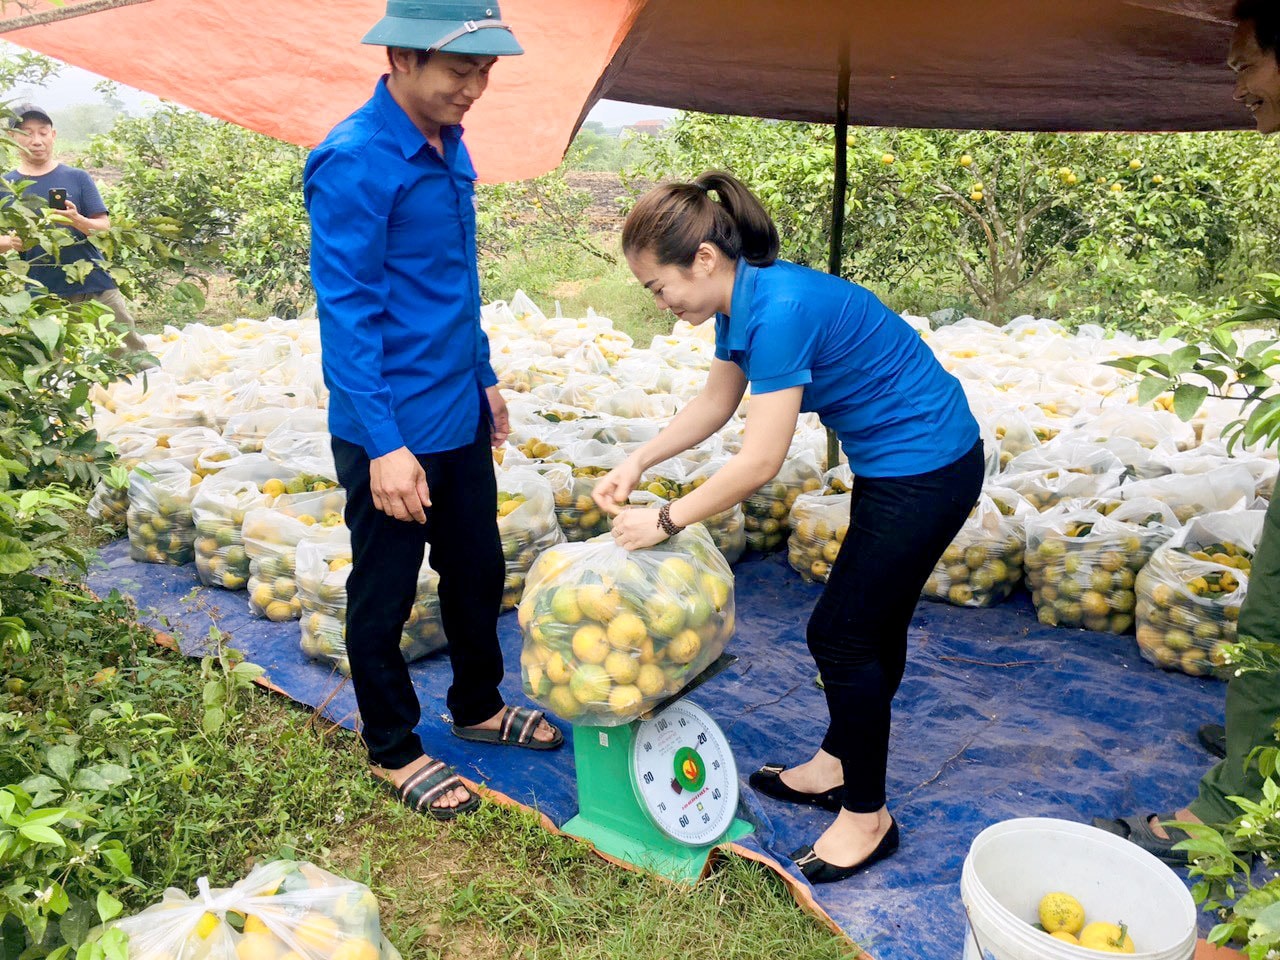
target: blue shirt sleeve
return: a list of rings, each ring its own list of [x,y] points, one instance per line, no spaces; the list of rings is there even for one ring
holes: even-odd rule
[[[752,393],[757,395],[809,384],[813,381],[812,371],[821,328],[798,301],[777,301],[768,304],[750,320],[747,335],[747,371]]]
[[[392,197],[378,192],[378,179],[357,153],[323,148],[310,154],[304,176],[304,196],[311,223],[311,276],[317,299],[317,311],[325,346],[341,345],[341,349],[324,349],[321,363],[330,389],[351,407],[367,438],[366,451],[372,460],[405,446],[394,412],[392,391],[383,377],[383,341],[376,324],[388,304],[390,287],[385,264],[388,224]]]
[[[95,182],[87,172],[80,170],[78,179],[79,183],[79,198],[77,206],[81,215],[92,218],[107,214],[108,210]]]
[[[490,343],[487,334],[478,321],[476,327],[478,340],[477,349],[477,372],[480,384],[484,389],[498,384],[498,378],[491,365]]]

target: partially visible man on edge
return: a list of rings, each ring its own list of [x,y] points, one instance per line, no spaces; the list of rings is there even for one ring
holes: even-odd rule
[[[307,159],[303,189],[312,227],[311,272],[317,296],[333,451],[340,481],[347,492],[346,518],[352,538],[353,568],[348,583],[347,633],[352,680],[374,775],[386,782],[407,807],[446,820],[478,807],[479,800],[447,764],[427,757],[416,731],[420,707],[398,644],[412,606],[425,545],[430,544],[454,679],[447,698],[455,735],[467,740],[542,750],[560,747],[564,736],[536,710],[505,705],[498,687],[505,671],[496,632],[505,568],[496,519],[496,482],[491,451],[508,435],[508,420],[481,325],[474,200],[475,174],[458,124],[482,94],[497,57],[523,53],[495,3],[433,0],[388,0],[387,14],[363,40],[387,48],[389,68],[367,103],[336,127]]]
[[[1125,837],[1172,865],[1186,865],[1187,855],[1172,848],[1185,837],[1175,829],[1172,837],[1160,822],[1176,820],[1222,824],[1237,818],[1241,810],[1227,798],[1237,796],[1261,801],[1263,779],[1248,757],[1256,747],[1276,744],[1275,725],[1280,718],[1280,677],[1270,673],[1252,672],[1231,678],[1226,691],[1225,743],[1217,750],[1224,758],[1201,779],[1198,799],[1172,814],[1147,813],[1115,819],[1095,819],[1094,825]],[[1280,44],[1280,5],[1274,0],[1238,0],[1233,12],[1237,25],[1227,60],[1236,77],[1234,99],[1250,110],[1261,134],[1280,132],[1280,66],[1276,60]],[[1248,593],[1239,613],[1238,635],[1272,643],[1280,643],[1280,497],[1274,495],[1266,512],[1262,536],[1252,563]],[[1208,747],[1216,740],[1202,728],[1201,739]]]
[[[89,235],[110,229],[111,223],[107,208],[93,179],[84,170],[61,163],[56,159],[55,148],[57,133],[50,115],[43,109],[31,103],[16,107],[10,133],[20,150],[21,158],[17,168],[2,175],[12,184],[30,181],[22,196],[23,202],[51,206],[50,191],[65,191],[65,206],[60,210],[70,223],[66,228],[75,240],[60,247],[56,256],[38,246],[26,250],[17,235],[0,235],[0,253],[16,251],[30,264],[28,276],[72,304],[93,300],[109,308],[125,330],[124,341],[128,351],[145,354],[147,347],[137,332],[128,304],[113,278],[102,266],[102,254],[88,239]],[[64,266],[88,261],[93,265],[81,281],[69,278]]]

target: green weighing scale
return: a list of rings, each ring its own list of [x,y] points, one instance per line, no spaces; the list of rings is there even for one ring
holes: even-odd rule
[[[751,825],[735,817],[739,796],[737,770],[728,741],[714,720],[702,709],[682,698],[737,660],[724,654],[679,692],[633,722],[618,726],[572,725],[580,812],[562,826],[564,832],[591,842],[599,851],[611,857],[677,881],[694,882],[700,878],[713,848],[753,833]]]

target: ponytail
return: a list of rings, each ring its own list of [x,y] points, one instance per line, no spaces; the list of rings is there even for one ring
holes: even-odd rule
[[[740,257],[755,266],[768,266],[776,260],[779,252],[779,237],[775,226],[761,202],[745,185],[728,173],[712,171],[703,174],[693,182],[664,184],[651,190],[639,200],[626,219],[622,233],[623,252],[650,250],[660,265],[672,264],[688,268],[702,243],[712,243],[734,262]]]

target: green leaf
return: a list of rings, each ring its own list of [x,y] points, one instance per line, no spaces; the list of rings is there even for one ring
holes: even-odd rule
[[[35,825],[28,825],[24,824],[18,828],[18,832],[23,836],[36,843],[49,844],[60,847],[65,847],[65,841],[57,832],[48,827]]]
[[[118,875],[126,877],[132,875],[132,867],[129,855],[122,850],[109,848],[100,850],[99,854],[113,869]]]
[[[212,734],[218,731],[221,727],[225,719],[225,713],[222,707],[215,706],[208,706],[205,710],[202,725],[203,732],[207,734]]]
[[[1140,406],[1144,406],[1150,403],[1158,396],[1168,390],[1171,385],[1167,379],[1152,376],[1148,376],[1140,382],[1138,390],[1137,401]]]
[[[105,890],[99,890],[96,901],[96,906],[99,919],[104,923],[119,915],[123,908],[123,904]]]
[[[104,933],[100,941],[104,952],[108,960],[129,960],[128,941],[127,934],[117,926],[109,929]]]
[[[46,350],[51,356],[55,352],[63,331],[63,326],[55,316],[47,314],[33,318],[29,322],[29,327]]]
[[[77,750],[69,745],[59,744],[50,748],[46,755],[46,763],[56,776],[65,781],[70,781],[73,775],[76,762],[78,758]]]
[[[1209,391],[1206,387],[1185,383],[1177,386],[1174,393],[1173,401],[1174,411],[1184,423],[1190,421],[1198,411]]]
[[[77,789],[107,791],[115,786],[126,782],[132,779],[132,774],[122,766],[115,764],[103,764],[92,767],[83,768],[76,774],[74,785]]]

